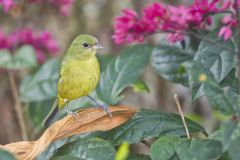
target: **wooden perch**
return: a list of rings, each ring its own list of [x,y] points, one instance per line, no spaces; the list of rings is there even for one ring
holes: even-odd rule
[[[71,116],[67,116],[60,120],[56,122],[48,128],[46,130],[43,134],[38,140],[34,141],[22,141],[5,145],[0,145],[0,148],[8,151],[14,155],[18,160],[31,160],[36,158],[40,154],[52,143],[58,140],[74,135],[87,132],[100,131],[106,131],[116,127],[125,122],[136,112],[136,109],[124,106],[115,106],[109,108],[112,114],[112,118],[106,113],[96,108],[91,108],[77,111],[78,119]]]

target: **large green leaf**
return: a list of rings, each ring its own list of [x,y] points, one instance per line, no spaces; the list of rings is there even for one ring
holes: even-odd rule
[[[194,59],[195,60],[201,63],[204,67],[209,69],[213,75],[214,78],[218,83],[222,81],[229,73],[232,69],[233,69],[236,57],[236,54],[223,49],[204,40],[202,40],[199,46],[198,50]],[[223,46],[234,51],[234,45],[231,39],[227,41],[226,41],[218,36],[218,29],[215,29],[215,30],[209,33],[206,37],[206,38],[210,39],[220,46]]]
[[[240,137],[236,138],[233,142],[232,140],[231,143],[230,142],[228,152],[232,160],[239,160],[240,154],[239,150],[240,148]]]
[[[201,140],[195,139],[182,139],[178,137],[174,136],[165,136],[160,138],[152,144],[150,153],[152,160],[160,160],[158,159],[165,160],[169,160],[175,158],[173,159],[190,160],[211,160],[219,158],[222,154],[222,146],[220,141],[208,139]]]
[[[233,104],[238,102],[237,101],[235,102],[230,101],[230,99],[226,94],[224,90],[215,82],[211,80],[207,80],[204,84],[203,89],[206,94],[211,105],[214,109],[221,111],[222,114],[229,115],[235,114],[239,112],[239,109],[237,108],[235,107],[237,106]]]
[[[131,144],[132,143],[137,143],[141,141],[146,138],[157,137],[164,135],[176,135],[181,136],[186,135],[186,133],[183,125],[180,116],[175,114],[162,112],[155,110],[150,110],[144,109],[144,110],[137,112],[132,118],[122,125],[107,132],[103,132],[98,135],[100,137],[109,141],[114,145],[118,145],[126,141]],[[190,132],[192,133],[195,132],[204,132],[204,129],[198,124],[186,118],[186,122]]]
[[[0,148],[0,159],[3,160],[15,160],[14,156],[7,152],[8,151],[2,150]]]
[[[175,46],[159,46],[158,48],[154,48],[152,52],[151,59],[151,64],[154,69],[156,72],[156,73],[160,75],[167,80],[174,82],[179,83],[186,85],[187,85],[187,81],[188,77],[181,66],[182,63],[188,60],[192,60],[193,59],[193,55],[187,51]]]
[[[103,101],[109,104],[116,104],[120,98],[119,95],[123,90],[126,87],[132,84],[138,80],[141,73],[142,73],[145,66],[148,63],[149,57],[151,53],[152,48],[146,45],[136,45],[130,47],[126,49],[118,56],[110,61],[103,72],[102,73],[101,77],[100,82],[96,89],[96,92],[99,98]]]
[[[58,69],[59,71],[60,61],[59,59],[52,59],[48,61],[35,73],[36,74],[30,75],[23,80],[21,85],[20,88],[20,97],[21,101],[26,102],[33,102],[47,100],[55,98],[57,94],[57,81],[59,74]]]
[[[229,122],[224,122],[221,127],[220,131],[221,135],[221,140],[224,147],[224,151],[225,150],[229,147],[229,144],[233,141],[235,141],[235,139],[240,138],[240,123],[239,123],[236,121],[227,121]]]
[[[185,62],[184,65],[186,68],[189,74],[189,79],[190,87],[192,92],[193,100],[195,100],[200,96],[204,94],[206,94],[210,103],[213,108],[218,110],[227,115],[237,112],[237,108],[232,104],[235,102],[231,102],[229,98],[225,93],[223,89],[213,80],[213,77],[211,73],[205,68],[200,64],[194,61],[188,61],[190,62]]]
[[[223,146],[223,151],[225,151],[227,156],[228,157],[232,157],[227,159],[236,160],[238,160],[240,155],[239,149],[240,147],[240,124],[237,120],[233,119],[233,120],[225,122],[222,124],[220,130],[218,131],[217,139],[221,141]]]
[[[36,60],[35,53],[34,49],[30,46],[29,45],[25,45],[20,48],[12,55],[11,54],[9,51],[5,50],[0,50],[0,67],[6,68],[9,69],[21,69],[30,68],[36,66],[37,64]]]
[[[189,85],[191,90],[192,96],[192,100],[194,101],[198,98],[204,95],[205,94],[203,90],[203,83],[200,81],[199,76],[203,74],[207,76],[207,77],[212,79],[213,76],[209,70],[205,68],[200,64],[194,61],[187,61],[183,63],[183,64],[188,73],[189,77]]]
[[[64,160],[68,159],[87,160],[114,160],[115,154],[116,152],[112,145],[108,142],[98,138],[93,138],[89,139],[80,139],[69,143],[59,148],[55,153],[52,159],[53,160]]]

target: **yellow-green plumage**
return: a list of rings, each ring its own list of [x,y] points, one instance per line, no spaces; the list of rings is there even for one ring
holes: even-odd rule
[[[74,40],[67,51],[67,53],[63,59],[61,64],[59,81],[58,82],[58,96],[57,98],[58,108],[61,109],[70,101],[79,97],[85,96],[91,93],[95,88],[99,81],[100,75],[100,68],[99,63],[95,55],[96,55],[97,49],[103,48],[98,44],[98,40],[94,37],[90,35],[78,35]],[[50,113],[44,123],[48,123],[49,119],[53,117]],[[56,112],[56,109],[53,109],[53,112]]]
[[[64,101],[64,99],[68,101],[68,102],[79,97],[85,96],[89,94],[96,86],[99,80],[100,74],[100,69],[98,61],[95,55],[89,55],[89,57],[84,57],[84,59],[81,58],[83,57],[73,57],[65,59],[63,61],[61,69],[60,74],[61,75],[58,82],[58,107],[61,108],[65,106],[66,104]]]

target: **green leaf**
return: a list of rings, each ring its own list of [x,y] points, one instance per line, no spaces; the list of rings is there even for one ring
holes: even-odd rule
[[[150,155],[152,159],[153,160],[160,160],[158,159],[164,160],[168,160],[175,154],[177,147],[180,143],[181,140],[176,136],[164,136],[160,138],[151,145]]]
[[[0,149],[0,159],[3,160],[15,160],[15,157],[9,153],[7,151],[3,150]]]
[[[188,73],[189,77],[189,85],[191,90],[192,96],[192,100],[194,101],[198,98],[204,95],[205,93],[203,89],[203,82],[202,84],[201,79],[199,79],[201,75],[205,75],[207,79],[212,79],[213,76],[210,71],[205,68],[200,64],[194,61],[187,61],[183,63],[183,64]]]
[[[52,100],[49,100],[37,102],[30,103],[28,109],[28,114],[35,128],[40,128],[38,129],[42,128],[42,123],[44,119],[49,112],[53,104],[55,99],[50,99]]]
[[[222,138],[220,139],[222,139],[222,143],[224,147],[224,151],[225,150],[229,147],[229,143],[230,143],[239,137],[240,137],[240,123],[232,121],[227,121],[229,122],[226,122],[221,125],[221,130],[220,128]]]
[[[148,92],[149,94],[150,90],[147,85],[143,80],[140,79],[132,85],[134,91],[137,92]]]
[[[100,133],[98,136],[109,141],[114,145],[118,145],[125,141],[126,141],[130,144],[139,142],[146,138],[157,137],[164,135],[176,135],[181,136],[186,135],[186,133],[183,125],[180,116],[175,114],[162,112],[155,110],[150,110],[144,109],[144,110],[137,112],[132,118],[122,125],[109,131]],[[191,133],[196,132],[204,132],[204,129],[198,124],[188,119],[186,119],[186,121],[188,128]]]
[[[216,140],[206,139],[202,140],[196,139],[182,139],[178,137],[174,136],[165,136],[160,138],[152,144],[150,153],[152,160],[160,160],[158,159],[165,160],[169,160],[175,158],[183,160],[206,160],[215,159],[219,158],[222,154],[222,149],[221,142],[220,142]]]
[[[184,140],[182,145],[178,146],[177,153],[177,154],[180,159],[189,160],[210,160],[217,159],[223,154],[222,151],[222,146],[220,141],[208,139],[202,139],[204,140],[197,139],[194,139],[190,140]]]
[[[240,148],[240,137],[239,137],[233,141],[230,142],[232,143],[230,143],[228,151],[230,156],[232,160],[239,160],[240,154],[239,150]]]
[[[84,160],[88,159],[95,160],[114,160],[115,154],[116,152],[112,145],[108,142],[98,138],[93,138],[91,139],[80,139],[66,144],[58,149],[57,150],[52,159],[53,160],[59,160],[65,158],[65,160],[68,159],[73,159]]]
[[[6,50],[1,50],[0,53],[0,67],[6,68],[9,69],[22,69],[34,67],[37,65],[35,54],[35,53],[34,49],[30,46],[28,45],[24,45],[26,46],[23,46],[16,51],[14,55],[10,55],[12,54],[8,51]]]
[[[110,61],[104,71],[102,72],[101,77],[99,84],[96,89],[96,92],[99,98],[106,103],[111,104],[116,104],[120,98],[119,95],[123,90],[125,88],[136,82],[139,78],[140,74],[142,73],[145,66],[148,63],[149,57],[151,53],[152,48],[146,45],[136,45],[130,47],[126,49],[118,56]]]
[[[210,103],[213,108],[218,110],[222,112],[224,114],[229,115],[234,113],[237,112],[237,108],[235,108],[233,104],[225,93],[223,89],[213,80],[212,75],[209,71],[200,64],[194,61],[188,61],[190,62],[185,62],[184,65],[186,68],[189,74],[189,79],[190,87],[192,92],[193,100],[195,100],[199,97],[205,94],[206,94]]]
[[[213,75],[215,81],[219,83],[220,82],[225,78],[234,67],[234,63],[236,58],[236,54],[230,52],[208,42],[204,40],[202,40],[199,46],[199,48],[194,59],[196,61],[201,63],[204,67],[209,69]],[[206,37],[206,38],[210,39],[216,43],[220,46],[223,46],[230,49],[234,51],[234,43],[230,40],[226,41],[222,38],[219,37],[218,34],[219,29],[215,29],[215,30],[209,33]]]
[[[108,64],[114,57],[115,56],[109,55],[103,55],[97,54],[97,57],[100,64],[101,72],[104,71]]]
[[[223,151],[227,151],[229,157],[231,157],[231,160],[238,160],[240,155],[239,149],[240,147],[240,123],[236,120],[230,120],[232,121],[225,122],[221,125],[220,132],[219,130],[220,134],[219,139],[221,140],[223,147],[224,145]]]
[[[60,64],[60,60],[58,59],[51,59],[41,66],[37,72],[35,74],[27,76],[22,82],[20,88],[20,97],[21,101],[26,102],[34,102],[47,100],[51,99],[56,98],[57,92],[57,82],[59,74],[58,72]]]
[[[211,105],[214,109],[221,111],[222,114],[227,115],[231,115],[239,112],[237,108],[232,104],[235,102],[231,102],[229,98],[225,93],[223,89],[215,82],[211,80],[207,80],[204,84],[204,85],[203,89],[206,94]]]
[[[184,85],[188,85],[187,82],[188,77],[187,75],[181,66],[182,63],[188,60],[192,60],[193,59],[193,55],[187,51],[182,49],[178,47],[172,46],[161,46],[157,48],[155,48],[153,49],[151,59],[151,64],[152,66],[156,72],[156,73],[160,75],[167,80],[174,82],[183,84]]]
[[[151,159],[148,155],[138,154],[131,154],[128,158],[127,160],[151,160]]]

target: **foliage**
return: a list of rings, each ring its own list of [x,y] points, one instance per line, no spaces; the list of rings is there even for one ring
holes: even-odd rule
[[[177,6],[165,5],[161,3],[154,3],[144,8],[139,16],[134,10],[128,9],[123,10],[123,14],[117,17],[114,22],[115,32],[113,38],[117,44],[128,44],[132,42],[143,42],[146,36],[160,32],[167,34],[167,40],[164,44],[160,39],[156,45],[139,44],[126,47],[118,56],[98,56],[101,66],[101,79],[92,96],[109,105],[117,105],[124,96],[123,91],[130,86],[137,92],[142,91],[150,91],[146,84],[140,77],[149,63],[155,72],[167,81],[188,87],[191,93],[192,102],[198,101],[200,97],[205,96],[213,110],[220,114],[229,117],[211,134],[207,135],[204,127],[191,120],[186,118],[187,127],[190,133],[190,138],[186,138],[186,132],[179,115],[150,109],[139,109],[135,115],[125,123],[109,131],[89,133],[88,135],[81,135],[70,137],[74,140],[58,141],[37,158],[40,160],[45,159],[44,155],[49,159],[101,159],[105,160],[117,158],[123,160],[160,160],[181,160],[240,159],[240,104],[239,93],[240,69],[238,65],[240,51],[239,36],[238,12],[240,1],[220,1],[196,0],[192,5],[186,6],[181,5]],[[20,92],[20,98],[22,102],[29,104],[28,111],[29,117],[38,128],[44,116],[48,111],[48,106],[56,99],[57,91],[58,70],[60,65],[60,59],[50,59],[21,81]],[[36,67],[33,48],[24,45],[12,55],[6,50],[0,50],[0,66],[6,69],[19,69]],[[150,148],[150,154],[146,155],[132,153],[130,148],[135,144],[143,143]],[[92,105],[89,99],[81,98],[70,103],[69,107],[75,109]],[[223,15],[215,27],[210,25],[219,14]],[[200,138],[193,137],[197,133],[205,134]],[[146,144],[148,140],[152,143]],[[44,111],[39,114],[39,110]]]
[[[11,154],[6,151],[0,149],[0,158],[6,160],[15,160],[14,156],[11,155]]]

